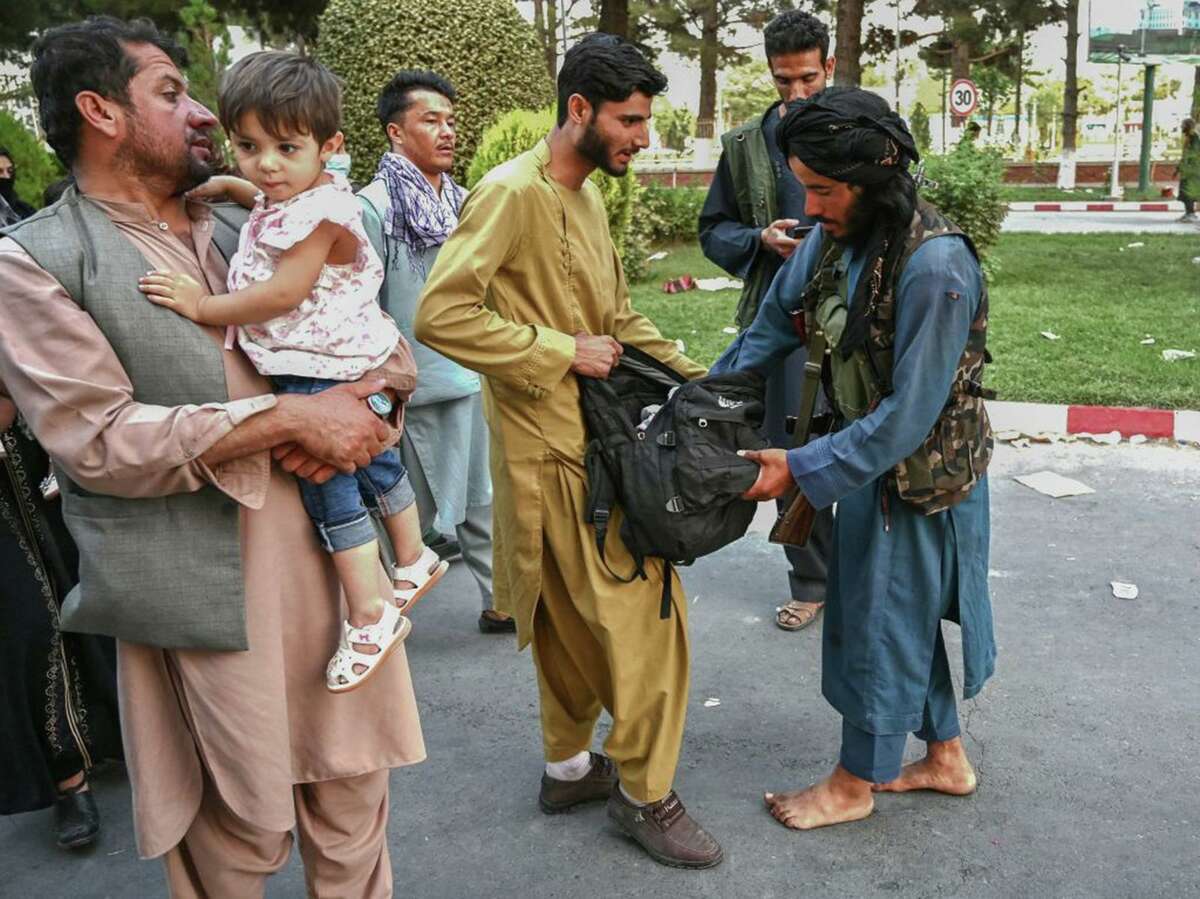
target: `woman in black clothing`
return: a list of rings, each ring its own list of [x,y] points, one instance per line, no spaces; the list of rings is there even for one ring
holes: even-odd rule
[[[64,527],[46,454],[32,438],[0,386],[0,680],[0,814],[15,814],[55,806],[59,846],[72,848],[93,842],[100,826],[97,810],[87,784],[87,773],[99,760],[121,756],[115,684],[115,651],[111,639],[59,633],[59,609],[65,595],[77,580],[77,550]]]
[[[0,146],[0,227],[12,224],[30,216],[35,212],[34,208],[20,199],[15,192],[16,167],[12,156],[6,148]]]

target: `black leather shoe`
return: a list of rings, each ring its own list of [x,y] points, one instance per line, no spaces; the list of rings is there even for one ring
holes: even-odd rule
[[[425,540],[426,545],[437,554],[440,560],[450,562],[462,559],[462,553],[461,546],[458,541],[437,533],[432,540]]]
[[[617,773],[614,763],[606,756],[593,752],[589,754],[591,764],[587,774],[578,781],[561,781],[543,772],[539,797],[539,806],[545,814],[557,814],[565,812],[579,804],[607,799],[617,782]]]
[[[92,792],[88,790],[77,790],[60,796],[55,805],[57,844],[60,848],[73,849],[91,844],[97,837],[100,827],[99,813]]]
[[[483,634],[516,633],[516,623],[514,618],[510,617],[501,619],[490,616],[485,613],[481,613],[478,622],[479,629]]]

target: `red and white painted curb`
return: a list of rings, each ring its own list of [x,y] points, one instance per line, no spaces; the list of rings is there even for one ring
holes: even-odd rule
[[[1085,201],[1039,202],[1027,201],[1009,202],[1008,209],[1013,212],[1147,212],[1166,213],[1183,211],[1183,204],[1176,200],[1164,200],[1160,201]]]
[[[1047,404],[989,401],[986,405],[993,428],[997,431],[1017,430],[1024,434],[1103,434],[1118,431],[1125,437],[1142,435],[1150,439],[1172,439],[1176,441],[1200,443],[1200,412],[1136,408]]]

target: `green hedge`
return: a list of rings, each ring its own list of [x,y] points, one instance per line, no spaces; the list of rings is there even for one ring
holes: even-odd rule
[[[20,198],[36,208],[41,208],[43,192],[48,185],[64,177],[64,170],[56,158],[36,135],[30,131],[7,111],[0,110],[0,145],[11,152],[17,170],[16,191]]]
[[[637,225],[638,216],[635,212],[640,206],[644,191],[632,171],[623,177],[612,177],[597,171],[590,177],[600,190],[604,200],[611,234],[629,281],[637,280],[645,274],[648,240],[648,234]],[[488,171],[531,148],[555,126],[555,110],[550,106],[538,111],[516,110],[504,115],[484,132],[467,174],[467,185],[472,188]]]
[[[707,194],[706,188],[684,187],[673,188],[655,184],[644,186],[634,214],[635,221],[640,229],[644,230],[651,245],[691,242],[698,239],[698,219]]]
[[[936,206],[968,234],[984,257],[998,240],[1002,223],[1007,213],[1007,204],[1002,193],[1004,162],[999,150],[979,147],[965,140],[946,155],[924,157],[926,182],[921,187],[920,194]]]
[[[376,115],[378,93],[398,69],[430,68],[452,81],[457,91],[458,148],[455,175],[463,176],[485,128],[510,109],[540,107],[553,100],[554,90],[533,28],[523,20],[510,0],[459,0],[450,7],[439,0],[331,0],[319,23],[318,57],[345,80],[343,128],[353,161],[352,179],[365,182],[375,173],[379,157],[388,147]]]

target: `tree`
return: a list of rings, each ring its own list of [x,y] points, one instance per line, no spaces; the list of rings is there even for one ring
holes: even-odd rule
[[[599,13],[598,30],[604,32],[617,35],[629,40],[633,38],[630,29],[630,19],[629,0],[599,0]]]
[[[645,4],[648,23],[665,36],[669,49],[700,62],[700,93],[696,137],[701,138],[715,137],[715,117],[718,67],[739,64],[747,60],[744,49],[728,42],[733,29],[740,25],[749,25],[760,30],[783,5],[782,0],[650,0]]]
[[[10,1],[5,3],[3,13],[0,17],[0,61],[24,61],[37,34],[57,25],[80,20],[93,15],[105,14],[126,19],[140,17],[149,18],[166,31],[173,32],[182,25],[179,16],[180,4],[175,0],[37,0],[33,2]]]
[[[533,27],[523,20],[511,0],[457,0],[452,17],[434,33],[428,25],[446,18],[443,0],[331,0],[319,23],[318,57],[344,80],[343,125],[348,152],[353,155],[352,179],[368,180],[388,145],[375,114],[378,94],[386,80],[399,68],[428,68],[440,72],[454,84],[458,95],[458,147],[455,175],[464,173],[484,130],[506,112],[516,109],[540,109],[552,102],[555,95]]]
[[[317,41],[319,20],[330,0],[213,0],[215,6],[231,20],[246,25],[264,41],[273,45],[295,44],[300,53],[306,52]]]
[[[557,0],[534,0],[534,29],[542,49],[549,78],[556,79],[557,71],[557,55],[558,5]]]
[[[733,68],[728,73],[725,87],[723,108],[725,129],[735,127],[762,113],[779,98],[766,62],[753,59]]]
[[[865,0],[838,0],[836,19],[836,60],[834,78],[836,84],[848,86],[857,86],[861,85],[862,25],[866,5]]]
[[[1013,87],[1013,81],[1003,70],[1002,66],[994,64],[978,66],[973,75],[979,89],[986,115],[986,130],[988,135],[992,136],[994,119],[996,111],[1001,111],[1010,98]]]
[[[673,107],[665,97],[655,99],[653,123],[664,147],[681,153],[686,150],[688,140],[693,136],[695,125],[695,117],[687,107]]]
[[[932,139],[929,116],[923,104],[918,101],[913,108],[909,120],[910,129],[919,150],[923,155],[927,152],[932,144]]]
[[[188,65],[185,71],[188,79],[188,90],[192,96],[211,110],[216,110],[220,80],[230,61],[231,42],[227,26],[218,11],[204,0],[191,0],[179,12],[183,27],[179,37],[188,54]]]
[[[1066,73],[1063,91],[1062,116],[1063,125],[1062,152],[1058,180],[1059,188],[1073,189],[1075,185],[1075,156],[1077,148],[1079,89],[1078,73],[1079,15],[1079,0],[1067,0],[1064,15],[1067,26],[1065,65]]]

